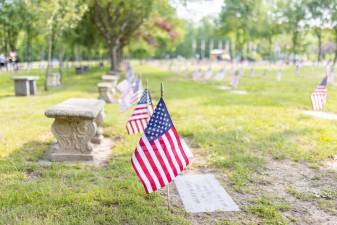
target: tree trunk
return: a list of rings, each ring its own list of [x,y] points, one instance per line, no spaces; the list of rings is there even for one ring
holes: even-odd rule
[[[48,91],[48,79],[52,72],[52,57],[53,41],[53,30],[51,27],[51,31],[48,36],[48,59],[46,75],[45,80],[45,86],[44,84],[45,91]]]
[[[295,64],[297,60],[297,56],[298,48],[297,50],[298,45],[297,47],[298,41],[298,32],[297,30],[293,33],[292,40],[292,52],[294,56],[294,62]]]
[[[116,45],[112,46],[109,47],[110,57],[110,70],[113,71],[118,72],[119,70],[118,53],[118,46]]]
[[[120,68],[120,66],[123,61],[123,56],[124,58],[123,51],[123,47],[122,46],[118,48],[118,66],[119,64],[118,68]]]
[[[320,29],[315,29],[314,32],[315,30],[315,34],[317,38],[318,44],[317,42],[318,46],[317,46],[318,48],[317,61],[319,62],[321,61],[322,51],[322,34]]]
[[[335,49],[335,53],[333,63],[333,69],[335,65],[337,60],[337,28],[334,29],[335,41],[335,45],[336,45]]]
[[[32,39],[31,28],[29,25],[26,30],[27,39],[26,46],[26,61],[29,69],[30,65],[31,61],[32,61],[32,53],[31,49],[32,51],[31,43],[32,45],[31,41]]]
[[[270,60],[274,61],[273,48],[272,44],[273,46],[273,41],[271,36],[269,36],[268,39],[268,44],[269,50],[268,48],[269,52],[269,60]]]
[[[63,46],[59,54],[59,68],[60,80],[61,85],[63,81],[63,75],[64,59],[64,51],[65,53]]]

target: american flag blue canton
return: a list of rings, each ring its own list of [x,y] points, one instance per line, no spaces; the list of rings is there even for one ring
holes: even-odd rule
[[[141,97],[138,103],[139,104],[148,104],[152,105],[152,102],[150,94],[147,89],[145,89],[142,96]]]
[[[150,120],[146,129],[145,130],[145,134],[149,141],[151,141],[157,139],[174,126],[173,125],[173,124],[164,102],[162,98],[161,98]]]
[[[327,86],[327,81],[328,77],[326,76],[322,81],[320,84],[320,86]]]

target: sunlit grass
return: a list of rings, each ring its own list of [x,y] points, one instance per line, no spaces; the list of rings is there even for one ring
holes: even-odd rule
[[[106,167],[96,168],[79,164],[68,164],[56,163],[49,166],[40,165],[36,161],[54,140],[50,131],[52,120],[45,117],[44,112],[48,107],[70,97],[97,98],[96,85],[104,73],[104,69],[93,69],[90,73],[80,76],[74,75],[73,71],[65,71],[64,86],[43,92],[43,72],[34,71],[30,73],[40,76],[38,97],[14,97],[13,82],[7,72],[0,75],[0,224],[182,224],[187,222],[182,209],[176,209],[174,214],[168,213],[165,205],[165,201],[158,193],[147,195],[135,176],[129,160],[139,136],[133,137],[126,136],[125,123],[130,113],[120,113],[117,105],[109,105],[105,106],[106,118],[104,123],[105,135],[121,137],[113,149],[113,158]],[[135,64],[133,69],[142,74],[143,80],[148,80],[155,104],[160,94],[160,82],[164,80],[165,90],[164,97],[178,132],[191,140],[193,145],[205,151],[209,158],[210,167],[215,167],[227,174],[234,189],[243,192],[252,172],[262,169],[265,162],[265,156],[272,156],[278,159],[286,158],[315,164],[337,153],[337,127],[335,122],[316,119],[303,115],[301,111],[310,109],[310,93],[320,81],[323,76],[323,69],[318,68],[304,67],[299,75],[295,77],[293,68],[286,68],[281,82],[275,82],[275,70],[264,78],[260,76],[262,69],[257,70],[254,77],[248,77],[246,70],[238,89],[248,91],[248,95],[239,95],[217,89],[217,85],[229,85],[229,75],[222,82],[193,82],[185,75],[176,75],[156,68]],[[257,206],[247,211],[268,218],[275,214],[283,221],[278,212],[279,207],[273,206],[269,201],[256,202]],[[327,111],[337,112],[337,88],[329,85]]]

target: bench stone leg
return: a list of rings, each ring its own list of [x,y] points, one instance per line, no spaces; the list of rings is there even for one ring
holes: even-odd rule
[[[107,87],[99,87],[98,89],[99,95],[99,99],[103,100],[107,103],[113,103],[114,101],[114,96],[113,98],[114,93],[114,89]]]
[[[15,80],[15,95],[18,96],[29,96],[30,94],[30,88],[29,81],[27,80]]]
[[[96,126],[97,127],[95,136],[92,138],[91,142],[97,144],[101,144],[103,139],[104,139],[103,132],[103,121],[105,116],[104,111],[101,111],[98,115],[95,120]]]
[[[93,160],[93,156],[91,153],[93,149],[92,143],[90,142],[95,135],[97,129],[96,124],[93,120],[83,119],[80,118],[76,119],[56,118],[52,126],[52,132],[56,139],[57,139],[57,143],[53,147],[51,155],[50,154],[51,161],[88,161]]]
[[[31,95],[36,95],[37,93],[37,88],[36,81],[34,80],[33,80],[29,81],[30,96]]]

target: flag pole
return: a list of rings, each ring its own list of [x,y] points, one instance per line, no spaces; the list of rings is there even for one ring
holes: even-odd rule
[[[161,98],[165,97],[164,96],[164,89],[163,82],[161,82]]]
[[[170,187],[169,189],[170,185],[169,183],[167,186],[167,204],[168,210],[170,213],[171,210],[170,203],[169,199],[170,201]]]
[[[170,202],[170,186],[168,183],[167,188],[167,205],[169,213],[171,211]],[[164,96],[164,86],[162,81],[161,83],[161,98],[165,97]]]

